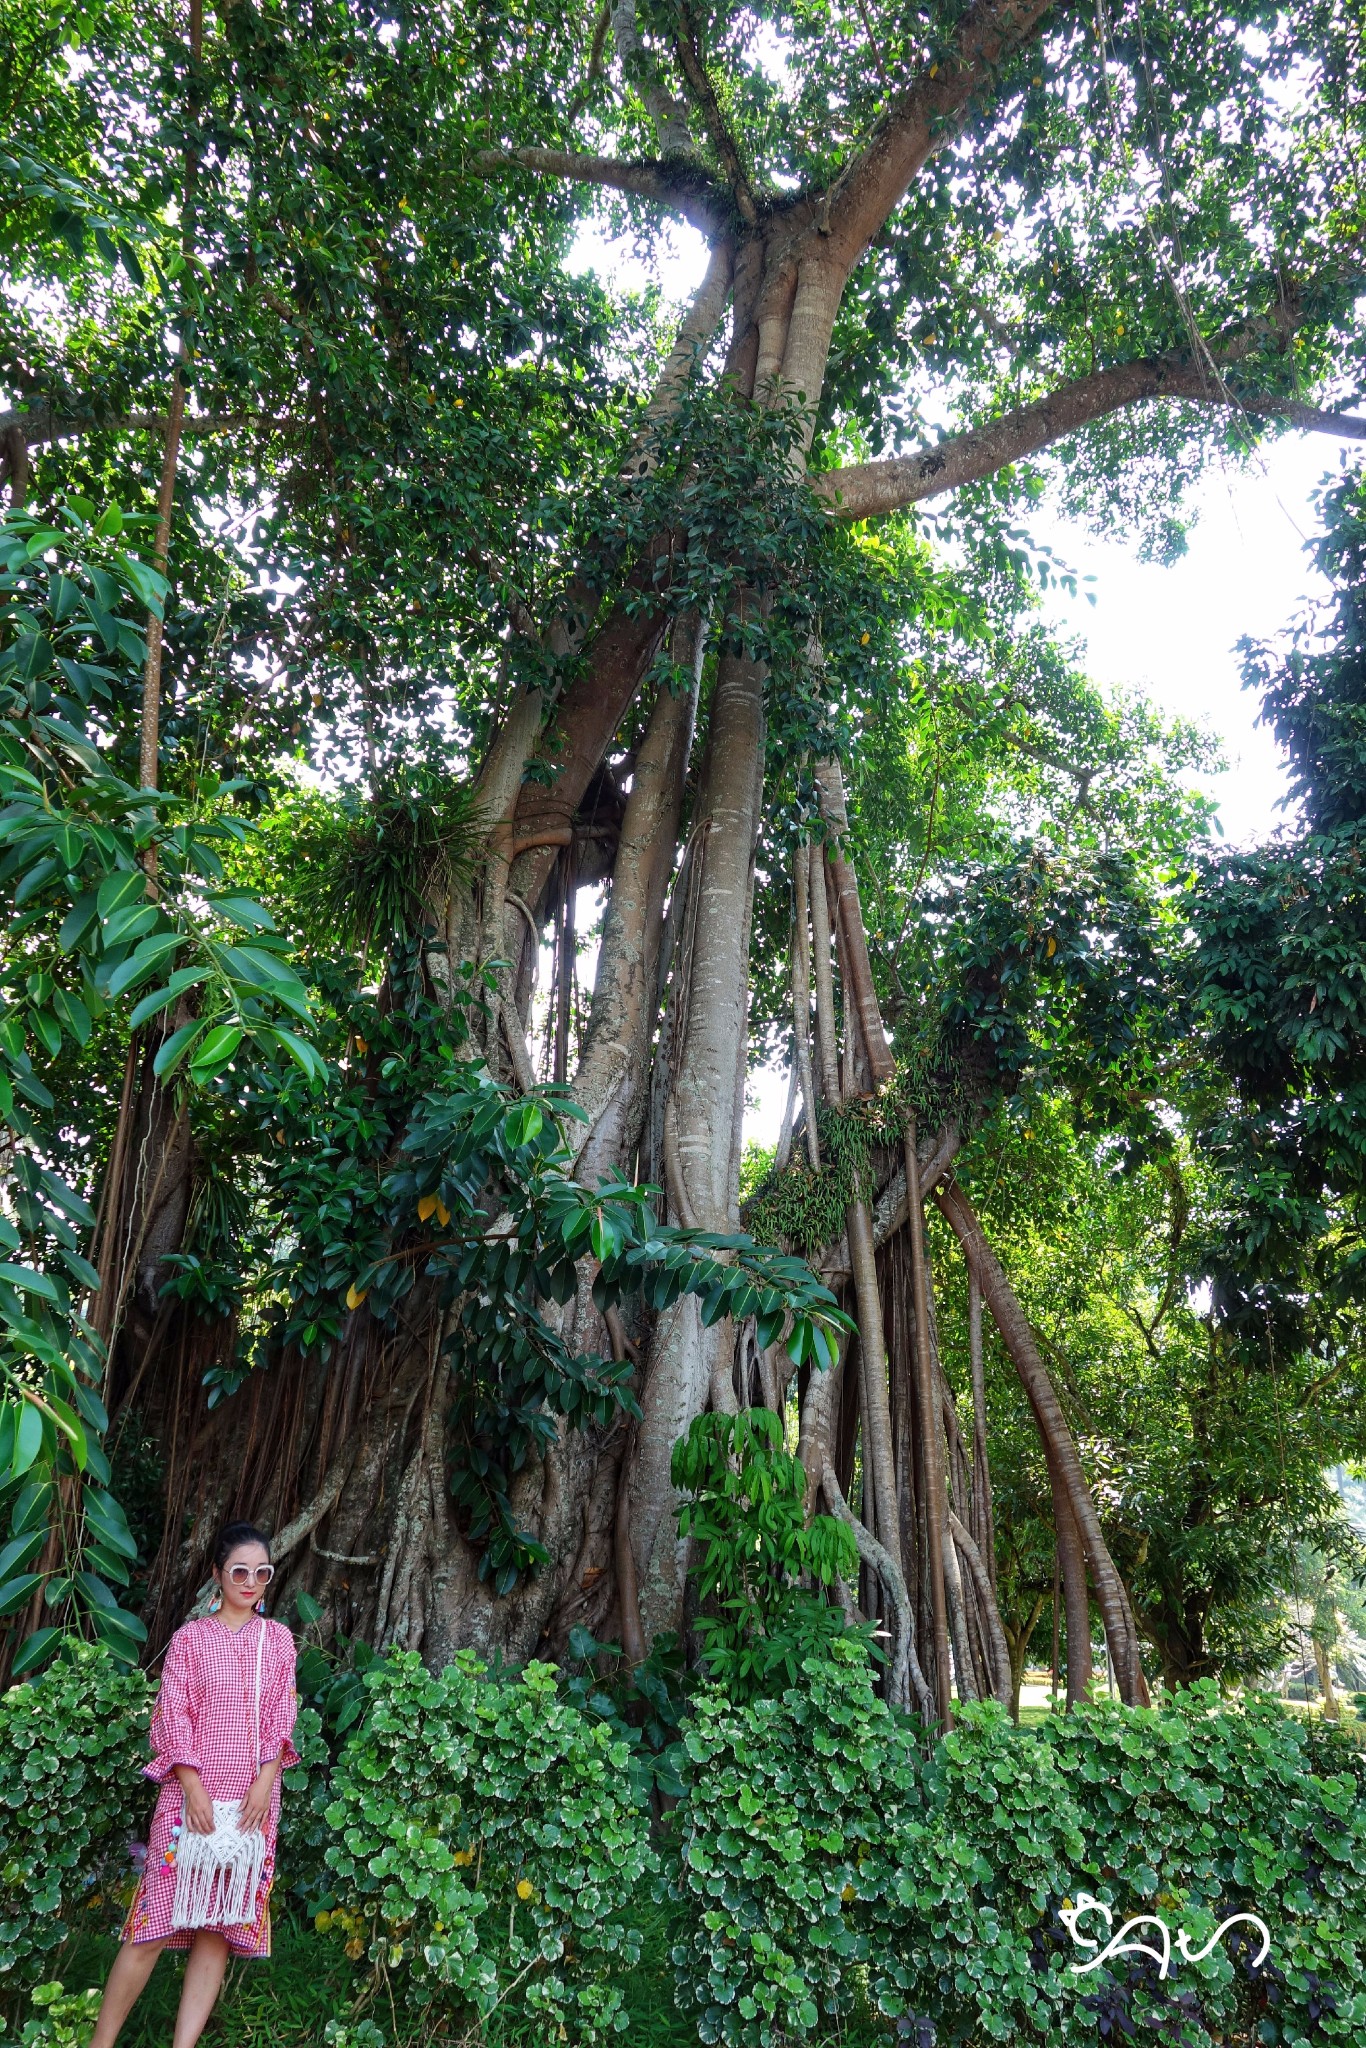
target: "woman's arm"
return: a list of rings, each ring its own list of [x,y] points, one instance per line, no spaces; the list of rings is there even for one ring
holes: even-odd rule
[[[175,1775],[184,1787],[186,1770],[199,1784],[200,1755],[197,1726],[202,1699],[203,1686],[190,1632],[181,1628],[173,1637],[164,1662],[157,1702],[150,1729],[152,1760],[145,1768],[145,1774],[159,1785]]]
[[[300,1761],[291,1739],[297,1715],[298,1700],[295,1688],[296,1654],[293,1638],[280,1624],[272,1624],[270,1684],[263,1697],[260,1730],[262,1759],[275,1761],[281,1770],[290,1768]]]
[[[257,1776],[242,1803],[239,1824],[243,1832],[255,1831],[263,1825],[269,1811],[274,1786],[280,1767],[279,1757],[261,1765]]]

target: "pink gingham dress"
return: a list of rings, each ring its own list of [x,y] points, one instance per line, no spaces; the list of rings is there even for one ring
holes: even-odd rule
[[[150,1731],[153,1759],[144,1773],[161,1787],[152,1821],[144,1870],[124,1925],[123,1939],[134,1943],[167,1942],[172,1948],[189,1948],[194,1931],[172,1929],[171,1918],[184,1800],[175,1765],[193,1765],[212,1799],[244,1799],[261,1764],[279,1757],[282,1770],[300,1761],[290,1739],[296,1718],[295,1647],[291,1633],[278,1623],[256,1616],[236,1633],[211,1616],[186,1622],[173,1636],[164,1662],[159,1696]],[[253,1921],[239,1927],[217,1927],[235,1953],[262,1958],[270,1954],[270,1902],[282,1781],[277,1774],[265,1827],[267,1855]],[[259,1758],[252,1757],[257,1647],[262,1633]]]

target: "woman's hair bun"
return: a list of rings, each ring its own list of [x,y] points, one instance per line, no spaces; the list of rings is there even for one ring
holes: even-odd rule
[[[260,1545],[270,1557],[270,1539],[263,1531],[250,1522],[239,1520],[226,1523],[218,1533],[213,1549],[213,1563],[217,1569],[222,1570],[233,1551],[247,1545]]]

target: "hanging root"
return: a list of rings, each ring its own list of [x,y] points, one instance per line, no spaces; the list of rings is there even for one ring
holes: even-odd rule
[[[993,1692],[997,1699],[1008,1705],[1013,1695],[1013,1682],[1009,1652],[996,1600],[985,1561],[978,1545],[955,1513],[949,1509],[949,1525],[955,1544],[967,1564],[976,1588],[989,1642],[994,1675]]]
[[[886,1588],[894,1608],[896,1631],[893,1659],[888,1684],[888,1698],[894,1706],[909,1706],[910,1692],[913,1687],[923,1719],[932,1724],[937,1718],[935,1704],[915,1653],[911,1607],[904,1577],[899,1567],[873,1535],[852,1512],[843,1495],[831,1463],[826,1463],[820,1484],[835,1515],[852,1531],[862,1561],[875,1571]]]
[[[535,1074],[525,1036],[513,997],[509,978],[504,974],[498,1005],[499,1016],[518,1088],[523,1093],[530,1093],[536,1085]]]

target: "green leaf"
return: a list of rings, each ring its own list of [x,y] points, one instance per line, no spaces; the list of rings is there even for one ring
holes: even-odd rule
[[[116,910],[106,921],[103,935],[105,946],[110,949],[141,939],[155,928],[163,915],[158,906],[145,902],[141,905],[130,904]]]
[[[9,1262],[0,1262],[0,1280],[5,1280],[27,1293],[35,1294],[56,1306],[60,1299],[58,1288],[50,1277],[27,1266]]]
[[[64,1638],[66,1632],[58,1626],[44,1626],[28,1636],[13,1660],[10,1674],[16,1679],[24,1677],[39,1667]]]
[[[327,1076],[326,1065],[316,1049],[287,1029],[278,1025],[272,1027],[271,1034],[288,1052],[311,1081],[325,1081]]]
[[[173,931],[156,933],[142,940],[131,955],[112,971],[108,980],[108,995],[112,1000],[151,977],[166,959],[174,955],[185,942],[180,932]]]
[[[210,1080],[230,1063],[241,1043],[244,1035],[241,1026],[220,1024],[209,1031],[190,1061],[191,1079],[201,1084]]]
[[[42,1450],[44,1416],[33,1403],[25,1401],[20,1409],[15,1434],[15,1446],[10,1476],[19,1477],[32,1466]]]
[[[30,1481],[21,1488],[10,1509],[10,1523],[12,1531],[16,1536],[38,1527],[46,1528],[51,1505],[52,1485],[49,1478]],[[28,1410],[28,1404],[19,1404],[19,1418]]]
[[[108,875],[99,887],[96,901],[100,919],[106,922],[120,909],[144,901],[146,897],[147,877],[140,868],[117,870]]]
[[[158,1079],[165,1080],[175,1071],[188,1049],[206,1028],[205,1020],[194,1020],[173,1032],[162,1045],[153,1062],[153,1070]]]
[[[44,1527],[20,1537],[14,1538],[0,1550],[0,1582],[7,1580],[16,1572],[30,1564],[42,1548],[48,1531]]]
[[[29,1026],[52,1059],[60,1054],[62,1039],[61,1027],[56,1017],[45,1009],[35,1009],[29,1012]]]
[[[24,1573],[18,1577],[0,1585],[0,1616],[5,1616],[13,1613],[30,1599],[35,1589],[43,1583],[46,1573]]]
[[[58,944],[63,952],[69,954],[75,947],[84,933],[95,919],[97,912],[97,897],[91,892],[80,897],[75,901],[66,916],[58,934]]]
[[[85,1046],[94,1025],[89,1010],[81,998],[66,990],[58,988],[54,993],[53,1006],[62,1023],[80,1046]]]
[[[234,894],[217,894],[208,898],[210,908],[226,920],[244,930],[274,932],[276,928],[274,920],[264,907],[250,898]]]
[[[139,1000],[129,1017],[130,1029],[136,1030],[149,1019],[175,1001],[190,987],[201,983],[209,977],[211,970],[206,966],[177,969],[165,986],[148,994]]]

